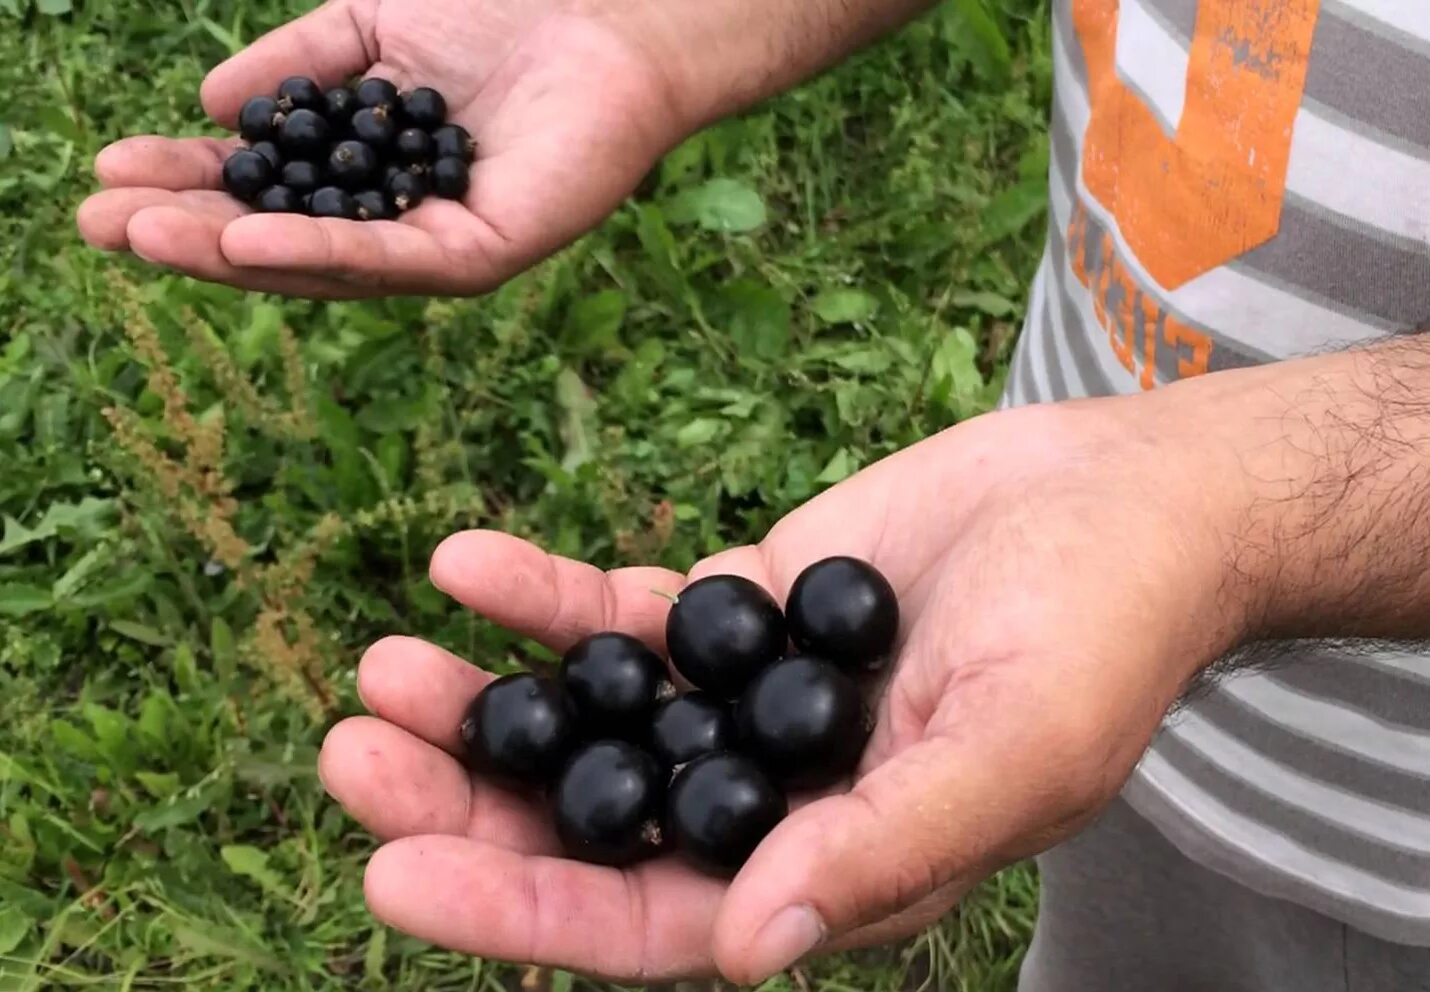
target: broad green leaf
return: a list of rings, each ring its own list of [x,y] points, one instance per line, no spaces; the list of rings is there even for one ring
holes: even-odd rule
[[[36,7],[43,14],[54,16],[58,16],[70,13],[72,10],[72,4],[71,0],[36,0]]]
[[[571,992],[574,982],[574,976],[569,972],[560,969],[552,970],[551,977],[551,992]]]
[[[585,354],[596,353],[619,345],[619,333],[627,310],[627,296],[623,291],[613,289],[603,291],[578,299],[568,311],[563,332],[564,342]]]
[[[985,0],[953,0],[946,9],[946,36],[955,49],[970,62],[982,78],[996,84],[1004,83],[1009,77],[1012,64],[1011,53],[1003,30],[988,10]]]
[[[814,481],[820,484],[833,484],[842,481],[854,473],[858,468],[857,461],[848,448],[840,448],[816,477]]]
[[[235,669],[237,657],[234,637],[228,623],[221,617],[216,616],[212,621],[210,632],[210,649],[215,671],[222,677],[227,678]]]
[[[167,647],[170,643],[170,639],[161,632],[150,626],[125,620],[112,620],[109,625],[114,631],[128,638],[156,647]]]
[[[570,473],[590,460],[594,449],[595,417],[597,405],[586,386],[575,371],[564,367],[558,375],[555,383],[557,404],[565,412],[560,424],[560,431],[565,450],[561,463],[563,469]]]
[[[0,908],[0,956],[7,955],[17,947],[29,932],[33,924],[32,920],[15,907]]]
[[[141,569],[128,569],[120,575],[110,580],[91,585],[68,596],[65,604],[70,607],[87,608],[132,600],[148,588],[154,577],[152,573]]]
[[[114,500],[86,497],[78,503],[55,503],[50,505],[33,527],[28,527],[12,517],[5,517],[4,537],[0,537],[0,554],[6,554],[32,543],[54,537],[62,531],[73,531],[83,537],[98,537],[109,521],[115,506]]]
[[[35,585],[15,583],[0,584],[0,615],[21,616],[49,608],[52,604],[51,594],[49,590]]]
[[[947,333],[933,356],[931,372],[932,385],[930,396],[945,405],[961,419],[977,412],[976,405],[985,385],[982,374],[977,366],[978,344],[969,331],[960,327]]]
[[[193,692],[198,688],[199,682],[196,658],[192,647],[186,642],[181,642],[174,647],[172,664],[174,672],[175,681],[179,689],[184,692]]]
[[[1019,309],[1018,304],[996,293],[985,291],[960,291],[953,294],[951,298],[952,304],[959,307],[977,310],[996,318],[1012,317]]]
[[[740,233],[752,231],[764,225],[767,218],[766,207],[759,193],[740,182],[729,178],[715,178],[700,186],[682,193],[673,199],[666,208],[667,218],[674,224],[696,223],[705,230],[729,233]]]
[[[13,150],[13,134],[11,128],[3,122],[0,122],[0,161],[6,160],[11,154]]]
[[[790,343],[790,306],[774,289],[762,283],[747,278],[730,282],[720,290],[720,301],[728,311],[728,330],[732,342],[741,354],[752,354],[765,359],[775,359],[785,354]]]
[[[656,279],[666,292],[676,296],[683,295],[686,287],[684,276],[680,272],[676,242],[665,221],[664,215],[656,206],[647,204],[638,207],[637,235]]]
[[[726,421],[712,418],[697,418],[684,425],[676,434],[676,443],[681,448],[692,448],[709,442],[724,432],[727,426]]]
[[[196,955],[217,957],[244,962],[268,971],[283,972],[289,970],[282,961],[260,946],[256,946],[245,936],[206,920],[200,928],[185,922],[172,922],[169,928],[175,939],[186,949]]]
[[[823,291],[813,300],[811,306],[815,314],[826,324],[860,323],[868,320],[874,316],[878,309],[878,300],[871,295],[861,290],[850,288],[835,288]]]
[[[172,796],[179,790],[181,783],[179,776],[173,772],[161,773],[140,770],[134,773],[134,777],[154,798],[164,800]]]
[[[256,847],[245,845],[228,845],[221,848],[220,853],[222,859],[229,869],[236,874],[253,880],[266,890],[277,892],[285,891],[285,887],[280,877],[269,865],[269,857],[267,853]]]
[[[133,822],[135,827],[143,831],[151,833],[191,822],[199,817],[211,807],[216,796],[211,789],[202,789],[197,792],[168,800],[153,808],[142,811],[135,816]]]
[[[1025,180],[1001,192],[983,209],[978,246],[982,247],[993,244],[1019,232],[1030,223],[1045,214],[1047,203],[1047,181],[1043,178]]]
[[[368,983],[382,987],[388,984],[384,971],[386,963],[387,931],[384,926],[377,926],[373,930],[364,954],[364,976]]]

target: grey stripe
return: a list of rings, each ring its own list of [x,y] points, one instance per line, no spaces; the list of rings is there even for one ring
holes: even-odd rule
[[[1253,748],[1258,753],[1335,787],[1393,807],[1418,808],[1430,802],[1430,767],[1421,778],[1412,776],[1403,770],[1386,767],[1355,752],[1338,748],[1329,743],[1304,737],[1281,725],[1266,719],[1243,705],[1228,693],[1214,689],[1198,699],[1190,708],[1210,723]],[[1406,804],[1409,796],[1419,800],[1413,807]]]
[[[1353,658],[1328,654],[1298,657],[1294,663],[1268,670],[1263,676],[1285,687],[1308,696],[1337,704],[1408,731],[1430,734],[1430,685],[1395,674],[1389,671],[1360,664]]]
[[[1368,33],[1406,49],[1426,58],[1430,58],[1430,42],[1426,41],[1367,15],[1360,11],[1336,0],[1321,0],[1321,18],[1331,17],[1349,22]]]
[[[1142,7],[1167,30],[1168,34],[1175,38],[1185,50],[1190,47],[1190,40],[1194,35],[1197,12],[1197,0],[1141,0]]]
[[[1071,279],[1079,292],[1086,292],[1076,281],[1068,264],[1067,248],[1062,232],[1053,227],[1048,248],[1053,260],[1054,283],[1052,287],[1059,305],[1062,324],[1068,351],[1073,361],[1072,368],[1060,370],[1066,375],[1076,379],[1068,383],[1069,387],[1078,390],[1077,396],[1108,396],[1117,393],[1110,379],[1098,362],[1095,350],[1101,345],[1089,332],[1081,312],[1068,289],[1067,280]],[[1087,243],[1090,247],[1093,243],[1090,236]]]
[[[1230,263],[1231,267],[1341,313],[1390,332],[1415,328],[1430,317],[1430,300],[1423,291],[1430,285],[1430,259],[1423,247],[1411,251],[1409,241],[1391,245],[1388,233],[1369,234],[1366,227],[1287,191],[1278,235]]]
[[[1034,380],[1039,383],[1037,394],[1040,400],[1059,401],[1083,395],[1080,382],[1074,389],[1064,375],[1065,364],[1061,358],[1057,345],[1058,332],[1054,318],[1053,305],[1062,306],[1061,280],[1057,277],[1057,263],[1052,247],[1057,237],[1057,223],[1049,211],[1048,232],[1044,268],[1044,304],[1041,315],[1039,348],[1036,354],[1043,375]]]
[[[1059,43],[1066,53],[1076,81],[1081,92],[1086,95],[1088,91],[1088,75],[1085,60],[1072,18],[1071,8],[1072,4],[1071,0],[1054,0],[1052,6],[1055,44]]]
[[[1280,800],[1217,766],[1176,737],[1162,733],[1154,744],[1155,750],[1179,772],[1204,791],[1321,856],[1331,858],[1397,885],[1430,889],[1430,857],[1379,841],[1374,841],[1349,829]]]
[[[1430,158],[1430,56],[1416,39],[1414,48],[1365,29],[1355,11],[1348,12],[1358,20],[1350,20],[1340,11],[1330,17],[1325,4],[1314,34],[1306,81],[1305,98],[1334,111],[1336,122],[1381,141],[1387,135],[1393,142],[1421,158]]]

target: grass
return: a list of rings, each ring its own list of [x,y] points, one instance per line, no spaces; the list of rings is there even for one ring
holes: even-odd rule
[[[682,569],[701,556],[760,535],[786,511],[876,458],[988,407],[997,394],[1042,237],[1049,73],[1045,2],[956,0],[827,77],[681,146],[606,226],[483,301],[324,305],[251,296],[174,277],[87,250],[73,233],[72,212],[91,185],[87,164],[103,143],[128,132],[201,132],[195,92],[206,67],[305,5],[291,0],[0,0],[0,486],[0,989],[465,989],[514,987],[522,971],[441,952],[374,925],[360,901],[361,868],[371,843],[322,793],[312,771],[316,747],[335,715],[358,710],[351,674],[361,647],[387,631],[415,632],[499,669],[544,658],[544,652],[455,609],[426,584],[425,556],[444,533],[469,525],[497,526],[603,565],[651,560]],[[1011,990],[1036,899],[1032,875],[1019,867],[989,882],[943,925],[908,946],[828,959],[767,988]],[[748,218],[749,231],[731,235],[701,225],[711,210]],[[560,974],[526,976],[559,990],[587,982]]]

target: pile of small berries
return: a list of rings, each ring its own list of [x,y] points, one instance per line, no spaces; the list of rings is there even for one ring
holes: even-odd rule
[[[428,195],[460,200],[468,192],[476,145],[462,126],[446,123],[447,105],[441,93],[423,86],[402,95],[389,80],[366,78],[354,88],[338,87],[325,91],[309,78],[295,77],[283,81],[275,96],[255,96],[241,107],[238,130],[248,145],[227,157],[222,170],[223,186],[237,198],[263,212],[280,212],[358,220],[395,219],[401,212],[416,207]]]
[[[872,727],[857,676],[880,667],[892,651],[899,625],[898,601],[889,582],[872,565],[854,558],[835,556],[810,565],[792,585],[785,610],[758,584],[738,576],[718,575],[700,579],[683,589],[667,616],[666,639],[671,664],[695,689],[678,695],[663,660],[640,641],[622,633],[597,633],[577,643],[563,657],[556,680],[527,672],[505,676],[489,684],[469,705],[459,731],[470,763],[479,772],[509,786],[546,789],[558,835],[568,856],[595,864],[626,866],[672,848],[708,874],[733,875],[788,811],[786,792],[827,787],[850,775],[858,764]]]

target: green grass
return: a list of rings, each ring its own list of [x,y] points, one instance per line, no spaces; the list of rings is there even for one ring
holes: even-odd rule
[[[425,556],[445,532],[470,525],[498,526],[603,565],[652,560],[682,569],[704,554],[760,536],[781,515],[864,464],[988,407],[997,394],[1042,237],[1049,77],[1045,2],[958,0],[824,79],[684,144],[602,229],[483,301],[325,305],[250,296],[177,278],[87,250],[73,233],[72,212],[91,185],[87,164],[104,142],[133,131],[202,132],[195,90],[207,66],[305,6],[292,0],[0,1],[0,347],[0,990],[52,988],[470,989],[512,987],[520,971],[440,952],[374,925],[362,905],[359,879],[371,841],[322,794],[313,772],[315,749],[332,717],[315,714],[314,684],[344,713],[358,711],[351,674],[361,647],[387,631],[416,632],[497,669],[545,657],[543,652],[455,609],[426,584]],[[983,887],[944,925],[907,947],[832,958],[768,988],[1011,990],[1036,899],[1031,873],[1016,868]],[[117,300],[134,286],[199,426],[209,432],[220,414],[242,561],[227,568],[185,530],[173,500],[101,414],[125,409],[128,434],[150,439],[159,455],[182,456],[184,432],[152,388]],[[704,229],[699,218],[714,205],[765,222],[737,236]],[[286,666],[254,639],[265,621],[285,639],[312,625]],[[217,345],[265,400],[258,410],[213,366]],[[302,375],[294,397],[279,359],[282,326],[295,332]],[[302,569],[306,547],[317,551],[311,575],[289,596],[279,581]],[[344,522],[320,541],[312,536],[324,519]],[[287,430],[271,410],[296,410]]]

